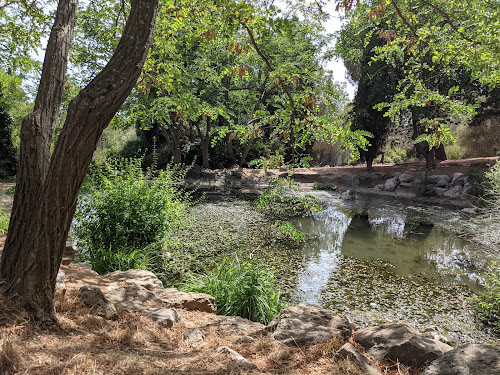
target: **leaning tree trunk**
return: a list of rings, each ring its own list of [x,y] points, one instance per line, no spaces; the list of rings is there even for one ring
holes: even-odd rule
[[[50,152],[53,130],[62,91],[61,87],[65,74],[67,56],[74,23],[77,0],[60,0],[55,23],[50,37],[39,90],[34,112],[23,121],[19,167],[14,204],[7,238],[0,265],[0,275],[5,281],[5,294],[11,297],[29,313],[31,317],[42,324],[52,324],[57,321],[54,312],[54,296],[55,282],[72,219],[75,211],[78,193],[90,163],[100,135],[134,87],[147,55],[155,22],[158,0],[132,0],[130,15],[121,39],[114,54],[106,66],[71,102],[68,108],[67,117],[52,156]]]

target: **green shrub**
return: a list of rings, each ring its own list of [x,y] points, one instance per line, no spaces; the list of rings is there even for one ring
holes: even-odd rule
[[[258,208],[275,216],[294,215],[298,214],[307,215],[312,211],[317,212],[322,211],[322,210],[315,197],[308,195],[300,196],[299,184],[293,181],[289,175],[287,178],[276,178],[271,180],[269,186],[258,198],[256,202]]]
[[[323,183],[317,182],[313,184],[313,190],[337,190],[336,186],[332,184],[328,183]]]
[[[0,235],[4,235],[7,233],[9,222],[10,216],[9,212],[2,207],[0,203]]]
[[[224,259],[210,274],[203,277],[197,281],[187,286],[187,290],[204,293],[211,295],[215,298],[217,309],[217,313],[221,315],[240,316],[259,323],[267,324],[286,306],[280,299],[273,276],[265,268],[247,263],[241,264],[237,260],[231,261]]]
[[[473,300],[474,304],[480,318],[485,324],[493,329],[496,334],[500,334],[500,270],[497,264],[493,264],[485,275],[484,291],[478,295]]]
[[[141,171],[141,159],[121,159],[107,162],[101,166],[94,166],[89,174],[78,203],[72,233],[73,237],[81,251],[80,258],[90,262],[103,272],[119,269],[138,267],[149,263],[152,254],[143,254],[146,250],[141,250],[153,244],[160,244],[154,247],[157,255],[161,255],[161,245],[170,233],[175,232],[187,218],[186,210],[189,202],[189,195],[178,189],[177,185],[185,171],[171,168],[156,174],[153,170]]]
[[[275,223],[275,228],[276,226],[278,232],[277,236],[278,240],[296,245],[297,244],[302,243],[306,241],[307,237],[304,233],[296,229],[291,223],[284,221],[277,220]]]

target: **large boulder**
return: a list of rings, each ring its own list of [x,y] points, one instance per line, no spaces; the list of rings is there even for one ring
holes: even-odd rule
[[[426,177],[427,181],[427,182],[433,184],[437,184],[440,180],[444,180],[447,183],[451,181],[451,179],[449,176],[445,175],[431,175]]]
[[[339,358],[346,359],[354,363],[364,374],[369,375],[382,375],[381,371],[350,343],[346,343],[335,353],[335,357]]]
[[[434,361],[423,371],[422,375],[487,375],[500,374],[500,348],[486,345],[474,344],[467,344],[453,349]]]
[[[141,286],[145,288],[150,290],[163,288],[163,285],[160,279],[153,273],[149,271],[143,270],[133,269],[125,271],[117,271],[110,273],[105,276],[105,279],[110,282],[114,282],[118,283],[122,282],[133,283]]]
[[[413,181],[414,180],[414,176],[410,174],[406,173],[401,173],[403,174],[399,175],[399,181],[403,183],[409,183]]]
[[[189,310],[193,310],[212,313],[216,312],[215,298],[207,294],[201,293],[187,293],[179,291],[174,288],[168,288],[157,292],[156,293],[157,297],[163,301],[169,307],[181,308]]]
[[[118,310],[133,312],[148,311],[148,305],[154,303],[161,305],[164,305],[161,299],[157,297],[155,293],[136,283],[129,281],[125,283],[112,283],[107,286],[105,295],[108,300],[115,305]]]
[[[114,305],[108,301],[102,292],[97,286],[91,285],[86,285],[81,287],[78,294],[78,298],[84,303],[84,305],[92,309],[96,314],[101,316],[107,319],[116,320],[118,317],[117,311]]]
[[[398,177],[393,177],[388,179],[387,179],[384,185],[384,190],[390,192],[394,191],[397,187],[399,184]]]
[[[356,341],[364,347],[367,353],[377,359],[387,359],[400,362],[404,365],[418,369],[452,349],[452,347],[424,336],[408,323],[403,321],[384,323],[379,326],[362,329],[356,332]]]
[[[311,344],[318,342],[327,342],[334,339],[340,343],[345,343],[351,335],[352,329],[352,325],[346,317],[335,314],[332,310],[322,308],[311,303],[303,302],[299,305],[287,308],[280,313],[266,328],[267,331],[271,332],[274,339],[280,341],[286,345],[294,345],[301,346]]]

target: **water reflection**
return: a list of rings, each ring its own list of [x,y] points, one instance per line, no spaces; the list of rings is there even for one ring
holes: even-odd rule
[[[320,303],[320,296],[322,291],[327,285],[330,277],[337,267],[338,267],[344,236],[352,220],[345,214],[333,207],[329,207],[321,214],[317,215],[314,220],[305,220],[297,223],[298,228],[317,240],[304,247],[303,252],[304,260],[306,265],[304,271],[299,277],[296,290],[298,300],[303,300],[318,304]]]
[[[383,207],[373,209],[368,213],[351,214],[342,212],[338,207],[328,207],[324,213],[311,218],[300,219],[294,224],[312,239],[303,249],[303,255],[305,270],[299,277],[296,291],[298,300],[305,300],[315,303],[321,303],[321,294],[339,266],[339,259],[346,257],[368,262],[379,260],[390,264],[394,273],[399,276],[406,277],[416,276],[429,278],[448,285],[459,283],[475,290],[479,289],[477,268],[472,244],[445,230],[430,223],[411,221],[404,212],[394,212]]]

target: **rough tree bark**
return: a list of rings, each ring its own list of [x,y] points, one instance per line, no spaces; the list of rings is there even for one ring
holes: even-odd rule
[[[55,282],[72,219],[75,211],[78,193],[90,163],[100,135],[135,85],[147,55],[155,22],[158,0],[132,0],[130,14],[121,39],[114,54],[106,66],[70,103],[65,123],[52,155],[50,155],[50,148],[66,70],[66,63],[76,15],[77,0],[60,0],[55,22],[50,36],[34,111],[22,122],[21,147],[16,190],[8,234],[0,265],[0,277],[4,280],[5,293],[28,312],[33,319],[43,325],[51,325],[57,322],[54,311],[54,296]]]

